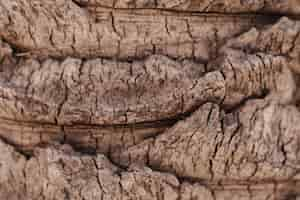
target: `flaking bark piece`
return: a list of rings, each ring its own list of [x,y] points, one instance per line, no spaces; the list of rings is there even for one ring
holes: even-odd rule
[[[233,112],[227,114],[223,112],[218,105],[208,103],[202,106],[192,115],[188,118],[179,122],[163,134],[153,139],[149,139],[138,145],[129,148],[117,157],[115,161],[125,166],[134,163],[138,163],[141,165],[147,165],[157,169],[174,173],[178,176],[209,183],[233,184],[237,183],[241,184],[249,182],[265,182],[272,181],[276,182],[295,181],[299,180],[299,142],[300,138],[299,131],[299,126],[300,114],[295,106],[286,106],[271,100],[250,100],[245,105]]]
[[[103,9],[91,14],[86,8],[80,7],[70,0],[48,1],[50,0],[2,0],[0,6],[0,37],[4,39],[17,49],[19,54],[24,56],[41,58],[50,57],[64,58],[68,56],[83,58],[93,58],[97,57],[116,58],[126,60],[141,59],[153,54],[157,54],[166,55],[175,58],[187,58],[207,61],[217,56],[218,49],[226,40],[249,29],[254,26],[261,26],[274,21],[274,18],[260,16],[250,16],[196,15],[185,14],[181,15],[174,13],[155,11],[153,12],[143,11],[136,13],[130,11],[114,11]]]
[[[231,49],[239,50],[245,52],[251,53],[256,52],[263,52],[267,54],[284,56],[287,60],[288,65],[294,72],[299,73],[300,71],[299,60],[300,62],[300,48],[299,50],[300,42],[300,25],[299,21],[294,21],[286,17],[282,17],[278,22],[272,25],[267,26],[261,29],[253,28],[247,32],[243,33],[238,37],[230,39],[221,49],[220,52],[221,54]]]
[[[83,60],[69,58],[63,61],[48,59],[42,62],[32,59],[19,61],[16,69],[3,73],[1,92],[1,110],[0,115],[3,120],[1,136],[11,143],[23,147],[31,148],[42,143],[48,144],[51,140],[69,142],[77,146],[106,153],[115,153],[138,143],[148,137],[153,137],[169,127],[179,119],[207,102],[214,102],[227,109],[233,108],[249,98],[268,96],[279,100],[283,103],[288,103],[293,100],[295,89],[295,82],[283,56],[275,56],[261,53],[255,54],[246,54],[239,51],[232,50],[214,62],[217,70],[204,74],[204,66],[190,61],[178,62],[162,56],[153,56],[144,61],[138,61],[131,63],[96,59],[92,60]],[[7,136],[6,132],[13,132]]]
[[[2,74],[1,85],[1,107],[0,116],[5,119],[26,122],[67,125],[77,124],[86,125],[122,125],[157,121],[176,117],[186,112],[194,106],[196,102],[192,100],[186,101],[194,91],[193,86],[197,84],[197,90],[202,89],[213,90],[203,92],[202,99],[216,96],[213,91],[219,84],[211,85],[215,79],[206,81],[207,77],[197,83],[204,73],[204,65],[186,61],[178,62],[163,56],[152,56],[145,60],[132,62],[123,62],[101,59],[85,60],[70,58],[60,61],[53,59],[48,59],[41,62],[34,59],[22,59],[14,69]]]
[[[36,148],[33,157],[26,158],[12,147],[0,141],[0,199],[7,199],[21,200],[42,199],[46,200],[59,199],[85,200],[104,199],[110,199],[114,200],[125,199],[139,200],[140,199],[161,199],[176,200],[179,198],[185,200],[200,199],[204,198],[208,200],[220,200],[227,198],[239,200],[240,198],[248,200],[286,199],[299,195],[299,190],[297,190],[298,183],[270,184],[264,184],[246,185],[242,186],[236,185],[219,186],[215,185],[204,185],[184,180],[179,181],[177,177],[171,174],[152,170],[147,167],[132,166],[127,169],[121,169],[113,164],[103,154],[91,155],[87,155],[74,152],[70,146],[66,145],[56,145],[45,148]]]

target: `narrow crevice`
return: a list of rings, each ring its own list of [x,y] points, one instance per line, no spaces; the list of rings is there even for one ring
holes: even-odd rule
[[[174,8],[175,9],[169,8],[155,7],[143,8],[139,7],[131,8],[121,8],[111,7],[103,5],[86,3],[80,3],[79,1],[73,0],[71,1],[79,7],[84,9],[99,8],[104,10],[121,11],[131,11],[129,12],[136,11],[151,12],[156,11],[160,13],[163,12],[173,13],[177,15],[179,14],[192,15],[219,15],[240,16],[240,17],[247,16],[263,16],[266,18],[276,18],[278,19],[284,16],[288,17],[292,19],[300,19],[299,15],[293,14],[288,14],[286,13],[284,14],[272,12],[266,12],[262,10],[253,12],[228,12],[206,11],[186,10],[182,10]]]
[[[227,114],[235,112],[244,106],[245,106],[245,105],[248,101],[255,100],[262,100],[266,98],[268,96],[269,92],[268,90],[264,90],[262,95],[258,96],[251,96],[244,99],[239,103],[233,106],[228,107],[227,105],[227,107],[223,107],[223,108],[226,113]]]

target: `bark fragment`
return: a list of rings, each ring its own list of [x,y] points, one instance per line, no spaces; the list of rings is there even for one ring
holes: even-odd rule
[[[185,102],[189,93],[192,88],[204,73],[204,65],[188,61],[178,62],[162,56],[153,56],[143,61],[127,62],[121,62],[101,59],[87,60],[88,61],[72,58],[68,58],[63,61],[48,59],[42,62],[35,59],[31,59],[19,60],[18,65],[8,73],[3,73],[1,81],[2,85],[1,90],[1,95],[2,99],[0,116],[3,118],[26,122],[32,122],[68,125],[75,124],[98,125],[129,124],[151,121],[157,121],[174,117],[184,113],[194,105],[194,102]],[[209,85],[206,81],[202,81],[201,86]],[[206,92],[205,96],[215,96]]]
[[[163,134],[156,137],[157,138],[147,140],[140,144],[129,148],[120,155],[116,156],[115,162],[127,166],[133,163],[146,164],[156,169],[175,173],[178,177],[187,177],[192,179],[201,180],[202,182],[227,184],[237,183],[279,181],[290,181],[299,179],[299,142],[300,138],[299,131],[299,126],[300,114],[295,106],[284,106],[275,101],[259,100],[252,100],[247,102],[244,106],[232,113],[225,114],[218,105],[209,103],[204,105],[190,117],[179,122]]]
[[[294,82],[290,72],[285,63],[285,58],[281,56],[274,56],[262,54],[251,55],[233,51],[213,64],[218,64],[217,70],[203,75],[203,66],[188,61],[181,63],[159,56],[154,56],[143,62],[126,63],[103,60],[94,60],[84,61],[77,59],[67,59],[62,62],[50,59],[40,63],[36,60],[21,60],[9,76],[7,72],[2,77],[0,118],[7,120],[2,127],[4,131],[1,135],[12,143],[29,147],[53,139],[61,141],[64,134],[76,143],[76,139],[71,139],[72,135],[82,135],[78,141],[84,146],[89,146],[93,149],[97,148],[97,143],[106,139],[96,140],[100,137],[115,138],[110,136],[115,130],[121,137],[123,135],[131,145],[147,136],[153,136],[159,133],[172,124],[181,116],[194,110],[206,102],[214,102],[220,104],[225,108],[231,108],[252,97],[262,96],[271,92],[280,97],[281,102],[286,103],[292,101],[295,88]],[[6,135],[6,130],[13,131],[16,135]],[[46,139],[41,139],[43,132],[47,132]],[[147,128],[147,123],[157,123]],[[24,123],[20,126],[13,121]],[[115,141],[123,140],[123,136]],[[100,148],[101,153],[106,148]],[[163,126],[158,126],[160,121]],[[195,74],[189,74],[192,70]],[[47,136],[50,132],[53,136]],[[27,130],[21,127],[26,126]],[[42,126],[43,122],[47,126]],[[121,126],[115,128],[111,126]]]
[[[163,13],[158,11],[150,12],[113,11],[105,9],[101,9],[94,14],[90,14],[85,8],[78,7],[75,3],[70,0],[51,1],[7,0],[3,0],[0,6],[0,36],[18,49],[22,53],[31,56],[45,57],[50,56],[60,57],[72,56],[84,58],[97,57],[99,56],[109,58],[130,59],[141,58],[154,54],[167,55],[174,58],[187,58],[203,60],[207,61],[216,56],[219,47],[229,38],[248,30],[254,26],[260,26],[275,20],[273,18],[255,16],[246,16],[242,17],[238,16],[216,15],[212,16],[208,15],[197,15],[193,16],[189,14],[180,15],[167,12]]]
[[[22,155],[14,150],[14,148],[0,141],[0,148],[2,152],[0,155],[0,195],[1,199],[20,199],[24,200],[35,199],[106,199],[178,199],[189,200],[203,198],[210,200],[220,200],[229,197],[232,199],[247,199],[251,200],[262,199],[288,199],[288,197],[296,197],[299,192],[297,188],[297,182],[290,184],[261,184],[249,186],[240,186],[230,185],[224,187],[203,185],[186,181],[180,181],[172,174],[154,171],[148,168],[133,166],[125,170],[114,165],[103,155],[87,155],[76,153],[67,145],[58,148],[54,146],[43,149],[39,148],[35,150],[35,155],[27,159]]]

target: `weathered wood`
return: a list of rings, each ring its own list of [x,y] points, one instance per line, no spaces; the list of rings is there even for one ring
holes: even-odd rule
[[[296,0],[233,1],[221,0],[210,1],[202,0],[131,0],[98,1],[92,0],[0,0],[0,199],[180,199],[184,200],[201,199],[215,200],[228,199],[300,199],[299,179],[300,161],[300,114],[299,107],[300,39],[300,3]]]

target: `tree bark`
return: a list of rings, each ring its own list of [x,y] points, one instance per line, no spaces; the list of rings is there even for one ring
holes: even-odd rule
[[[171,1],[161,0],[0,0],[0,199],[79,199],[167,199],[182,200],[205,199],[211,200],[232,199],[267,200],[300,199],[300,114],[299,107],[300,39],[300,3],[296,0],[255,0],[251,1],[233,0],[177,0]]]

